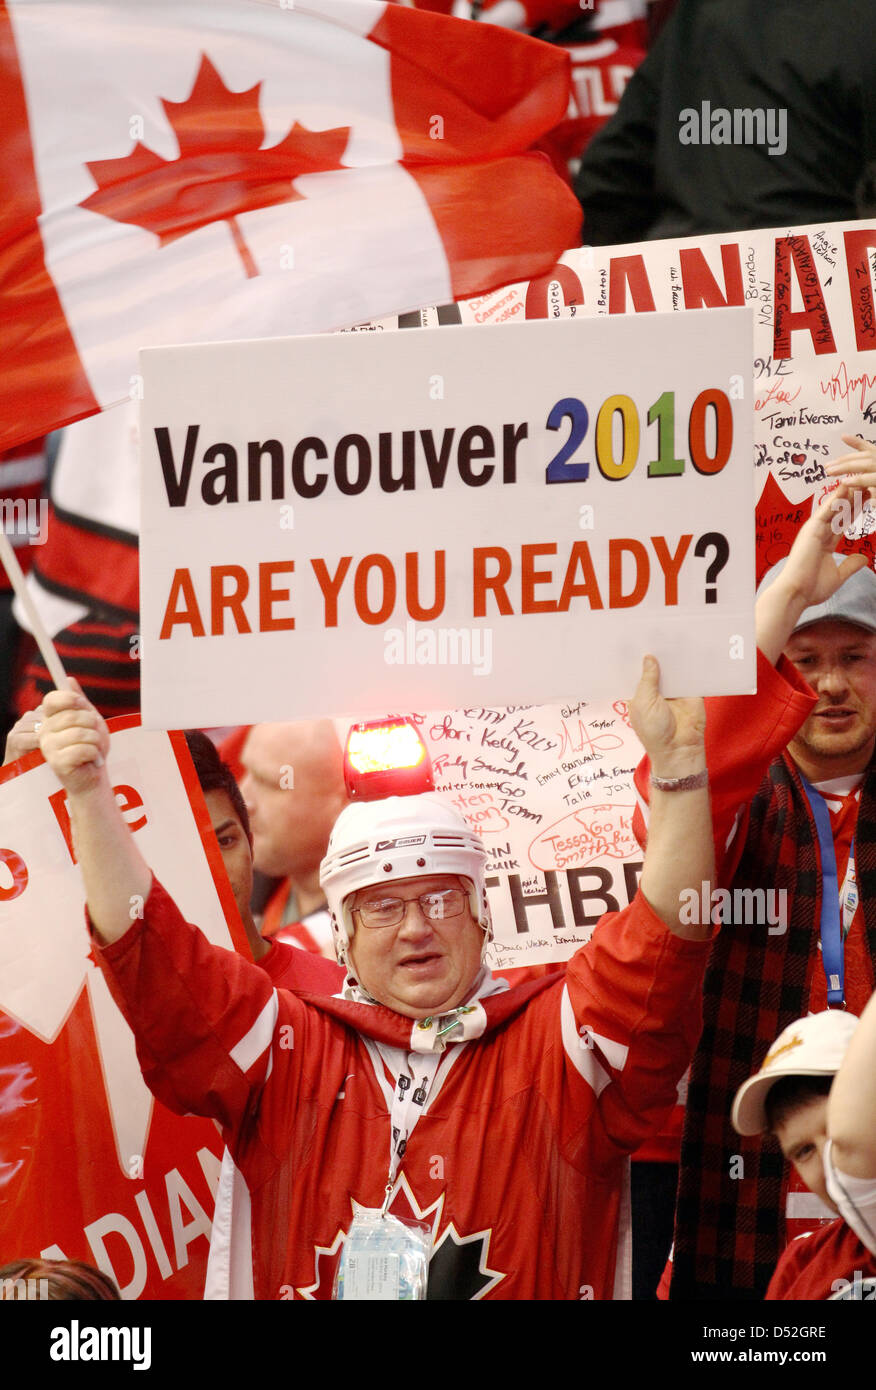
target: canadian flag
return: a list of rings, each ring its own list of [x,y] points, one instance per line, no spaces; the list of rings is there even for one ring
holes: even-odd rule
[[[459,298],[545,271],[579,238],[580,206],[532,145],[564,115],[569,93],[569,59],[563,52],[520,35],[370,0],[177,0],[0,0],[0,187],[0,375],[4,397],[0,449],[137,395],[136,354],[140,346],[326,331],[383,315]]]

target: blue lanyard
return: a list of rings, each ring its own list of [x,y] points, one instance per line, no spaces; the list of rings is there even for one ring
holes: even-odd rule
[[[827,981],[827,1007],[844,1007],[844,958],[839,890],[835,849],[828,808],[823,798],[801,774],[801,779],[814,816],[819,845],[822,877],[822,895],[820,928],[823,966]]]

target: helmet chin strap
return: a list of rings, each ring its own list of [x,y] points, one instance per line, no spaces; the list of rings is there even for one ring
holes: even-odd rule
[[[481,946],[480,959],[482,965],[485,965],[485,961],[487,949],[493,938],[492,926],[490,921],[482,918],[477,922],[483,933],[483,941]]]
[[[460,875],[461,879],[468,883],[469,910],[474,921],[478,923],[484,934],[480,956],[481,964],[484,965],[487,948],[493,938],[492,924],[485,899],[483,903],[478,900],[477,887],[471,879],[467,879]],[[486,900],[486,889],[484,889],[484,897]]]

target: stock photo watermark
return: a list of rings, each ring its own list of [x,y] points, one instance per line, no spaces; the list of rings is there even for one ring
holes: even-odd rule
[[[403,628],[388,628],[384,634],[384,660],[387,665],[415,665],[464,666],[471,667],[473,675],[482,676],[489,675],[492,670],[493,634],[491,628],[440,628],[418,627],[409,620]]]
[[[7,497],[0,499],[0,526],[13,546],[18,545],[44,545],[48,538],[48,502],[46,498],[37,499],[33,498],[27,499]]]
[[[769,935],[783,935],[787,929],[787,890],[770,888],[713,888],[710,883],[703,881],[698,892],[695,888],[683,889],[679,897],[679,922],[688,925],[718,924],[767,926]]]
[[[787,151],[787,108],[712,108],[710,101],[703,101],[699,109],[688,107],[679,112],[679,142],[685,145],[766,145],[769,156],[781,156]]]

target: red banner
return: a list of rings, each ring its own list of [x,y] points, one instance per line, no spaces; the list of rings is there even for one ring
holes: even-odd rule
[[[125,1299],[201,1299],[223,1140],[212,1122],[173,1114],[150,1097],[141,1078],[127,1028],[111,1000],[101,993],[101,978],[91,959],[82,909],[82,885],[69,842],[63,793],[39,755],[32,755],[0,772],[0,1005],[0,1168],[0,1264],[21,1257],[80,1258],[114,1277]],[[114,735],[109,767],[120,805],[157,876],[188,896],[186,914],[219,943],[249,952],[182,734],[144,734],[133,717],[110,722]],[[50,921],[40,903],[41,886],[55,905]]]

